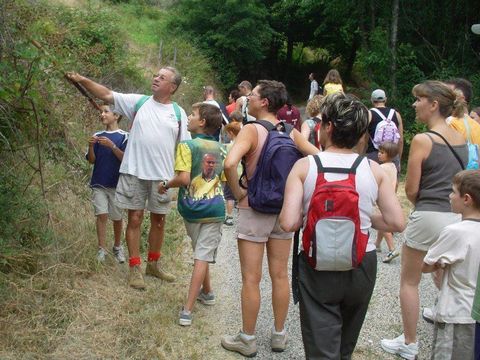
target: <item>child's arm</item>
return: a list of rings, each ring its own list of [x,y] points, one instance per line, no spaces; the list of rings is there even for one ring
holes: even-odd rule
[[[178,187],[187,186],[190,184],[190,172],[182,171],[178,171],[174,177],[170,180],[168,181],[160,182],[160,183],[158,187],[158,192],[161,194],[165,194],[169,188],[174,188]]]
[[[169,188],[173,188],[177,187],[188,186],[191,180],[191,172],[192,162],[191,151],[189,147],[183,142],[178,144],[176,152],[175,169],[176,174],[173,178],[169,180],[165,180],[159,184],[158,189],[159,194],[165,194]]]
[[[436,271],[440,269],[445,265],[443,265],[439,262],[432,264],[431,265],[424,262],[422,266],[422,273],[431,273]]]
[[[87,154],[87,160],[90,162],[88,163],[94,164],[96,159],[94,151],[94,146],[97,141],[97,137],[95,136],[93,136],[88,139],[89,146]]]
[[[124,153],[121,149],[116,146],[109,138],[102,136],[100,137],[98,137],[98,143],[103,146],[110,148],[115,156],[116,156],[118,160],[122,161]]]

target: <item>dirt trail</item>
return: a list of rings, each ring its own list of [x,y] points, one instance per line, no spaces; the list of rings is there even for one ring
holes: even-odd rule
[[[353,359],[397,359],[381,350],[379,343],[382,338],[392,338],[397,336],[402,332],[400,309],[398,296],[399,288],[400,258],[396,258],[389,264],[384,264],[381,260],[386,254],[386,246],[383,242],[383,253],[378,254],[378,265],[376,286],[371,300],[369,309],[356,348]],[[212,272],[218,301],[216,307],[218,313],[222,314],[221,323],[218,329],[218,344],[222,333],[225,329],[231,334],[238,332],[241,326],[240,298],[241,276],[234,227],[223,226],[224,235],[218,254],[218,263],[212,267]],[[299,320],[298,305],[294,306],[291,298],[286,327],[289,335],[289,342],[288,349],[283,353],[273,355],[269,347],[270,332],[273,316],[271,308],[271,286],[268,275],[268,268],[264,258],[263,271],[263,278],[261,284],[262,302],[257,325],[258,359],[304,359]],[[420,344],[420,354],[418,359],[429,359],[433,326],[426,323],[420,317],[418,328],[418,337]],[[433,305],[436,291],[429,276],[424,276],[420,285],[420,301],[421,307]],[[409,206],[406,201],[402,184],[398,193],[406,214]],[[395,234],[395,240],[398,247],[401,242],[403,234]],[[372,229],[372,237],[377,235]]]

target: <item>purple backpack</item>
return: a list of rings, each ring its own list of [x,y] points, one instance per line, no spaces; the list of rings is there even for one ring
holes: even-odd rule
[[[264,145],[260,155],[259,160],[252,178],[248,180],[248,186],[247,190],[249,206],[260,213],[279,214],[282,208],[286,181],[289,174],[295,162],[303,156],[297,148],[289,135],[294,127],[281,121],[276,126],[265,120],[247,122],[249,124],[256,123],[262,125],[269,131]]]

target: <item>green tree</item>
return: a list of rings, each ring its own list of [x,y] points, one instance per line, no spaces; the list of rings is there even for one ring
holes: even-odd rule
[[[193,38],[198,47],[202,49],[211,60],[225,88],[231,86],[240,78],[254,79],[258,71],[258,66],[265,58],[274,32],[268,21],[268,13],[266,7],[259,0],[229,0],[225,1],[207,0],[185,0],[179,2],[175,8],[176,16],[172,16],[171,27],[177,29],[178,33],[182,33]]]

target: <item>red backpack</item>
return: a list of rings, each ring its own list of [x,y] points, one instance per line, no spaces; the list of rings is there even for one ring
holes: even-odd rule
[[[318,173],[315,188],[309,204],[306,225],[303,232],[303,249],[308,262],[317,271],[346,271],[358,267],[364,257],[369,235],[361,232],[360,225],[359,195],[356,190],[355,181],[356,170],[364,157],[359,155],[350,168],[324,168],[319,157],[314,155]],[[324,173],[335,173],[348,174],[348,178],[343,180],[326,182]]]

